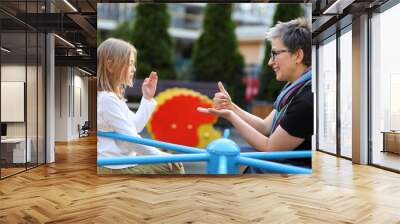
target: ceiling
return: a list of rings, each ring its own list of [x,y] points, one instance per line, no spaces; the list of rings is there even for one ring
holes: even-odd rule
[[[323,39],[327,36],[331,35],[331,33],[336,31],[335,27],[342,28],[352,22],[352,18],[364,13],[374,10],[389,0],[312,0],[312,21],[313,43],[317,42],[321,39]]]
[[[96,66],[96,32],[97,20],[96,3],[129,2],[122,0],[16,0],[0,0],[0,26],[3,33],[2,38],[2,43],[8,43],[7,47],[14,50],[16,57],[34,52],[37,44],[29,42],[35,37],[28,34],[27,38],[28,46],[25,53],[25,39],[18,37],[17,33],[26,32],[55,32],[60,38],[55,38],[55,43],[56,65],[62,66],[66,65],[78,66],[87,70],[95,74]],[[351,17],[356,16],[369,10],[374,10],[388,0],[306,0],[302,1],[296,0],[286,0],[258,1],[249,2],[312,3],[313,41],[324,36],[327,30],[331,28],[347,16],[351,24]],[[172,0],[172,2],[182,2],[187,0]],[[145,2],[156,2],[154,1],[142,1]]]
[[[2,32],[2,45],[12,50],[7,56],[10,58],[23,58],[23,56],[28,54],[29,58],[37,51],[36,45],[28,42],[32,41],[36,43],[36,41],[30,40],[36,36],[28,33],[41,33],[48,32],[57,34],[55,41],[56,66],[61,66],[65,65],[72,66],[78,66],[94,74],[96,69],[96,35],[97,17],[96,8],[97,0],[26,0],[1,0],[0,5],[0,24]],[[25,42],[25,35],[20,34],[27,32],[27,36],[28,46]],[[39,47],[44,47],[40,44]]]

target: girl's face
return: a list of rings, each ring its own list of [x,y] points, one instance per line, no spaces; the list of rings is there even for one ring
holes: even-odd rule
[[[130,87],[134,86],[133,85],[134,78],[136,70],[135,63],[135,57],[133,52],[131,52],[130,57],[127,68],[123,70],[126,72],[125,75],[125,81],[124,83]]]

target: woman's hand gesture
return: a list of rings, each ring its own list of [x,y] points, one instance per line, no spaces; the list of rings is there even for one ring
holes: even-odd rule
[[[230,110],[226,109],[221,109],[209,108],[205,108],[199,107],[198,106],[197,111],[203,113],[216,115],[216,116],[224,118],[228,120],[230,120],[234,113]]]
[[[218,84],[219,92],[218,92],[214,95],[213,102],[213,107],[218,110],[222,109],[226,109],[231,110],[233,109],[233,103],[232,103],[230,95],[228,93],[221,82],[218,82]]]

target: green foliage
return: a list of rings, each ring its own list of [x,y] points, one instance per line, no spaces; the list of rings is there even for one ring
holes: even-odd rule
[[[103,41],[103,39],[101,35],[99,30],[97,30],[96,35],[97,46],[99,46]]]
[[[273,18],[273,22],[275,25],[278,21],[285,22],[286,22],[301,16],[304,16],[304,11],[301,4],[283,3],[279,4],[278,4]]]
[[[138,52],[137,71],[137,77],[142,78],[147,77],[152,70],[156,71],[160,79],[176,79],[176,74],[174,66],[174,43],[168,32],[168,29],[170,21],[170,17],[168,13],[166,4],[139,4],[136,8],[136,16],[132,31],[128,36],[130,41],[136,48]],[[117,32],[123,36],[127,34],[123,30]],[[129,23],[125,29],[129,30]]]
[[[232,10],[232,4],[207,4],[205,11],[205,15],[203,23],[203,32],[195,44],[192,55],[193,71],[195,80],[204,81],[222,81],[233,99],[239,105],[243,106],[244,100],[244,84],[242,80],[244,73],[244,61],[242,55],[239,53],[237,40],[235,34],[235,25],[231,18]]]
[[[258,99],[263,100],[274,101],[279,94],[285,83],[277,81],[275,77],[275,74],[272,69],[268,66],[268,62],[270,58],[271,45],[269,41],[266,41],[265,55],[262,66],[260,77],[260,91],[259,89]],[[279,22],[277,21],[286,22],[296,18],[304,15],[304,10],[300,4],[281,3],[283,4],[278,4],[273,18],[273,26]]]
[[[124,21],[118,25],[116,29],[112,31],[110,36],[124,40],[129,42],[130,41],[133,30],[133,22],[129,21],[130,20],[126,20]]]

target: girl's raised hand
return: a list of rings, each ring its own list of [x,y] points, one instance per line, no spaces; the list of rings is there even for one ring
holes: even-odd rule
[[[149,100],[154,97],[156,90],[158,78],[157,73],[153,71],[153,72],[150,73],[149,77],[145,78],[145,79],[143,82],[142,88],[142,92],[144,97]]]

